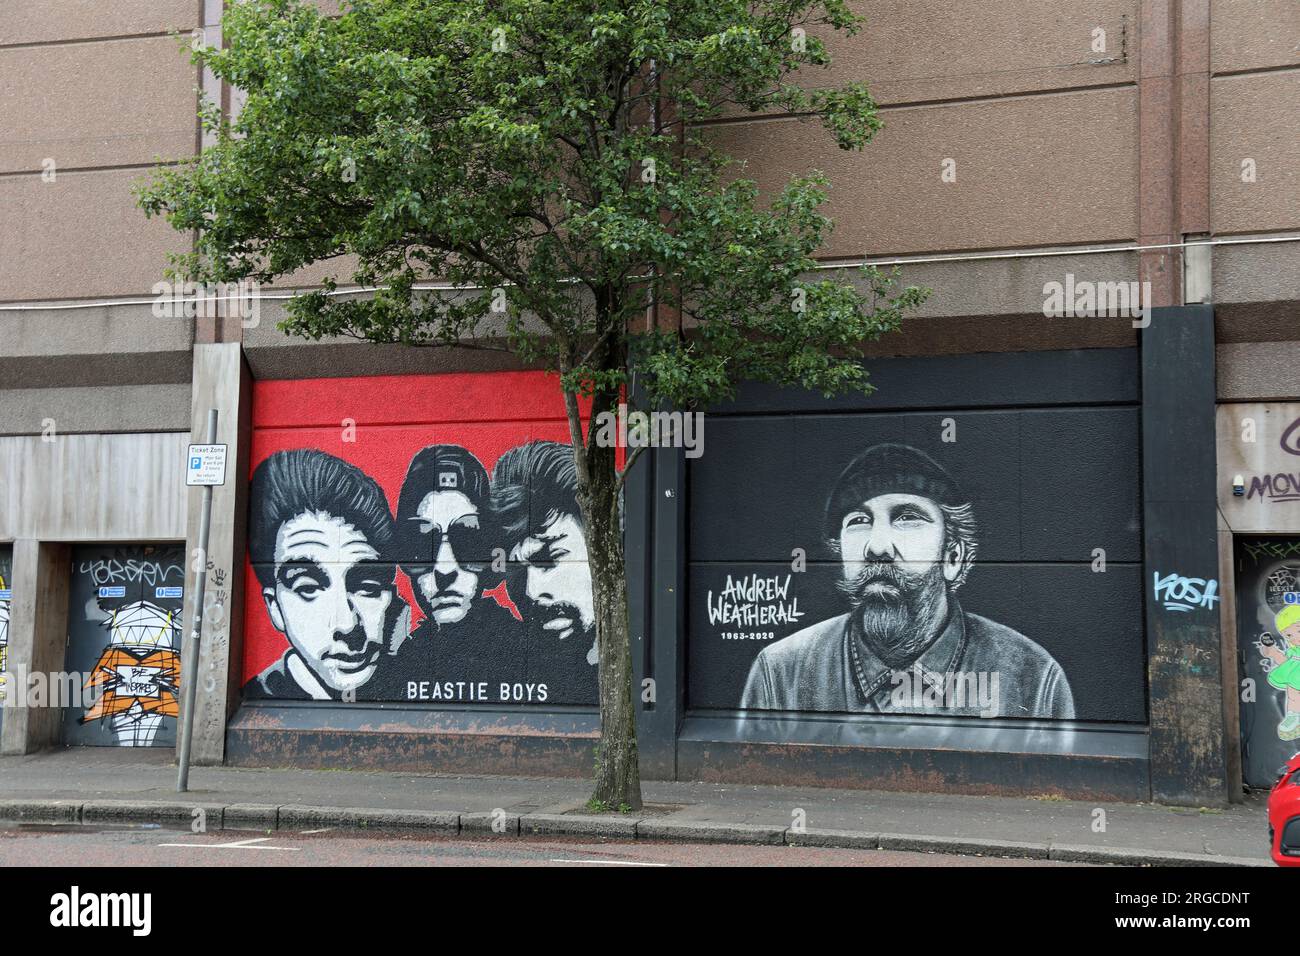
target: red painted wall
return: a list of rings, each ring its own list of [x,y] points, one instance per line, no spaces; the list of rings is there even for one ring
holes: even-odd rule
[[[253,394],[252,469],[276,451],[301,448],[317,448],[358,466],[379,483],[395,512],[401,484],[413,455],[425,446],[441,443],[457,444],[474,454],[490,472],[506,450],[532,440],[570,441],[558,376],[542,372],[494,372],[410,376],[391,376],[255,382]],[[245,683],[279,658],[289,646],[284,636],[271,625],[252,566],[245,558],[246,600],[243,679]],[[405,574],[397,574],[399,592],[411,607],[413,627],[422,617]],[[355,423],[354,441],[344,441],[347,422]]]

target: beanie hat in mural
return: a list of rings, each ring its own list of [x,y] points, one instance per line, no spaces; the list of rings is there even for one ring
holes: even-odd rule
[[[827,504],[825,515],[825,534],[828,541],[838,541],[843,517],[870,499],[887,494],[912,494],[930,499],[940,505],[954,507],[966,503],[961,491],[949,473],[930,456],[910,446],[888,443],[869,447],[850,462],[838,478]]]
[[[1291,627],[1300,622],[1300,605],[1287,605],[1275,616],[1275,626],[1279,633],[1284,632],[1287,628]]]

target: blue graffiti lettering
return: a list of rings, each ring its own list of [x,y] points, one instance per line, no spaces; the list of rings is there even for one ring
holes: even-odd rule
[[[1214,579],[1191,578],[1176,574],[1163,576],[1158,572],[1154,572],[1154,596],[1157,601],[1162,603],[1166,610],[1187,612],[1196,608],[1213,609],[1215,602],[1219,600],[1217,593],[1218,582]]]

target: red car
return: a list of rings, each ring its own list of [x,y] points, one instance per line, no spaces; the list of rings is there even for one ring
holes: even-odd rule
[[[1279,866],[1300,867],[1300,754],[1296,754],[1281,771],[1280,776],[1270,795],[1268,807],[1270,844],[1272,859]]]

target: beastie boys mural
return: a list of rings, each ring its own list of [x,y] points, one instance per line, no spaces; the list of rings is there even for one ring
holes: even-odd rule
[[[254,698],[315,700],[594,705],[597,697],[597,665],[592,594],[567,426],[555,380],[527,372],[483,376],[461,375],[293,383],[292,403],[281,382],[259,385],[248,537],[251,576],[248,626],[245,695]],[[320,396],[321,402],[301,406],[303,390]],[[399,411],[388,403],[403,396]]]
[[[964,443],[945,443],[926,417],[908,413],[710,417],[708,453],[689,472],[687,706],[704,711],[856,713],[1135,722],[1145,720],[1136,412],[1119,408],[951,413]],[[556,380],[541,373],[502,373],[256,383],[244,693],[251,698],[473,705],[595,705],[598,674],[592,592],[567,426]],[[1049,441],[1073,447],[1069,461],[1039,455]]]

